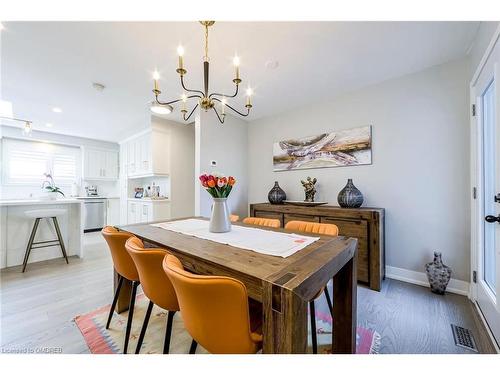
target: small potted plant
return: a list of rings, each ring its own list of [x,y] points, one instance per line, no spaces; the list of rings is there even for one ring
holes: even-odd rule
[[[227,177],[216,174],[210,175],[206,174],[202,174],[199,178],[202,185],[213,198],[212,214],[211,215],[209,227],[210,232],[219,233],[229,232],[231,229],[230,214],[227,205],[227,199],[236,181],[235,178],[231,176]]]
[[[54,181],[50,173],[44,173],[45,180],[43,182],[41,187],[44,189],[47,194],[47,196],[49,200],[53,200],[57,199],[58,194],[61,194],[64,198],[64,194],[60,189],[60,188],[56,186]]]

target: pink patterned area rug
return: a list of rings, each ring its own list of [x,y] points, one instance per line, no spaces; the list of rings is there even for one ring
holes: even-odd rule
[[[105,327],[110,306],[107,305],[89,313],[78,316],[74,319],[86,342],[92,354],[116,354],[122,352],[127,318],[127,313],[114,314],[109,331]],[[141,349],[140,354],[162,354],[163,346],[166,324],[166,311],[155,306],[151,315],[148,327]],[[187,354],[191,343],[191,336],[184,330],[181,314],[177,313],[174,318],[170,349],[171,354]],[[381,336],[376,332],[358,325],[357,330],[357,354],[376,354],[380,345]],[[332,320],[330,315],[323,314],[316,312],[318,347],[318,353],[330,353]],[[147,307],[149,301],[141,294],[137,300],[134,312],[134,318],[129,342],[128,353],[134,353],[136,348],[138,338]],[[208,352],[198,345],[197,354]],[[309,351],[311,351],[311,342],[309,334]]]

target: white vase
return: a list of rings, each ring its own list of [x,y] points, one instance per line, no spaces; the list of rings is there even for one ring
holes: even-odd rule
[[[227,205],[227,198],[213,198],[212,211],[209,226],[209,231],[215,233],[221,233],[230,232],[231,228],[230,214]]]

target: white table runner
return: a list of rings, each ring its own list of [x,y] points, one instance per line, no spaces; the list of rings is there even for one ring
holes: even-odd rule
[[[255,228],[232,225],[232,231],[225,233],[213,233],[209,231],[209,221],[197,219],[187,219],[183,220],[152,224],[150,225],[164,229],[228,245],[269,255],[282,257],[284,258],[290,256],[318,240],[321,237],[313,237],[296,234],[277,232]]]

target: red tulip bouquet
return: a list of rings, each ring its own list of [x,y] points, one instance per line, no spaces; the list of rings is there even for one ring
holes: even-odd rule
[[[231,176],[227,177],[215,174],[213,175],[202,174],[199,177],[201,184],[209,193],[213,198],[227,198],[229,195],[236,181],[234,177]]]

